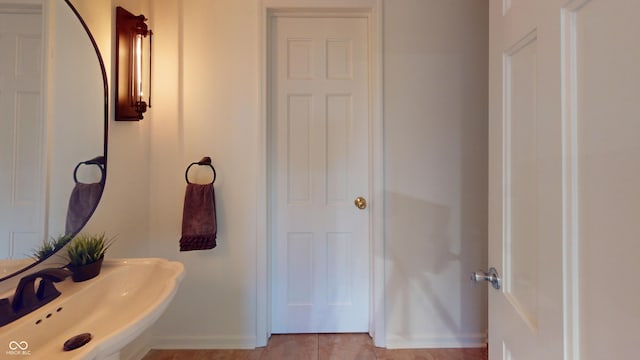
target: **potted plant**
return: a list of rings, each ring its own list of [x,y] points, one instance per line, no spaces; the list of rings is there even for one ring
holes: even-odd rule
[[[105,253],[114,240],[109,238],[103,233],[98,235],[80,234],[75,237],[67,247],[67,253],[69,260],[67,267],[72,273],[72,279],[77,282],[88,280],[98,275],[100,272]]]
[[[70,234],[66,234],[64,235],[60,235],[56,237],[52,237],[49,239],[45,239],[41,245],[37,248],[33,250],[33,253],[31,257],[37,261],[45,259],[55,253],[67,244],[72,238]]]

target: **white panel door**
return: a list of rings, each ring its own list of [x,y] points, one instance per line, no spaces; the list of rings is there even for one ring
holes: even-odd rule
[[[502,278],[502,287],[489,293],[489,359],[569,359],[576,360],[637,358],[637,348],[640,295],[636,274],[640,247],[640,190],[640,119],[638,115],[640,72],[640,21],[640,0],[513,0],[490,2],[490,115],[489,264],[496,267]]]
[[[573,151],[567,162],[573,172],[567,187],[571,191],[566,201],[573,205],[573,211],[567,215],[571,222],[575,276],[580,285],[574,291],[574,308],[580,317],[574,323],[577,342],[574,359],[584,360],[613,359],[637,359],[640,315],[640,288],[637,275],[640,250],[640,133],[640,21],[640,0],[575,0],[568,3],[564,14],[566,40],[562,47],[565,51],[567,80],[565,97],[568,101],[568,116],[567,139],[574,146],[568,151]]]
[[[365,18],[276,17],[271,25],[271,146],[273,152],[270,172],[272,181],[272,333],[367,332],[369,328],[369,210],[355,207],[354,199],[359,196],[367,198],[369,191],[369,131],[367,23]]]
[[[490,1],[490,163],[489,264],[497,269],[502,281],[500,290],[489,288],[489,359],[561,359],[563,355],[562,280],[562,203],[561,90],[559,39],[559,7],[551,5],[559,1],[545,0],[527,0],[523,1]]]
[[[24,13],[0,13],[0,259],[15,258],[22,258],[31,254],[33,249],[40,244],[44,236],[45,158],[44,142],[45,127],[43,122],[41,96],[42,80],[42,14]]]

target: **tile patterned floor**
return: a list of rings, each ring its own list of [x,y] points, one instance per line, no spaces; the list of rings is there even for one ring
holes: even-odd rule
[[[470,349],[421,349],[391,350],[374,347],[371,338],[365,334],[299,334],[295,335],[273,335],[266,347],[253,350],[151,350],[142,360],[207,360],[211,359],[220,360],[368,360],[373,359],[396,360],[486,360],[488,356],[486,348]]]

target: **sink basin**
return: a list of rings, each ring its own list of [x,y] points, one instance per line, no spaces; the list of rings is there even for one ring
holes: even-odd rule
[[[173,298],[184,275],[184,267],[181,263],[157,258],[143,258],[139,259],[105,259],[99,277],[80,283],[75,283],[69,278],[55,286],[62,293],[58,298],[29,314],[0,328],[0,358],[24,358],[53,360],[58,359],[118,359],[119,351],[155,322],[165,310]],[[68,339],[83,333],[91,333],[92,339],[83,346],[71,351],[63,351],[63,345]]]

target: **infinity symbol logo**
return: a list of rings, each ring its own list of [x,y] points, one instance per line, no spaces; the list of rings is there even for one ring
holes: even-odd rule
[[[9,344],[9,349],[12,350],[27,350],[29,346],[27,341],[23,341],[19,342],[15,341],[10,341]]]

